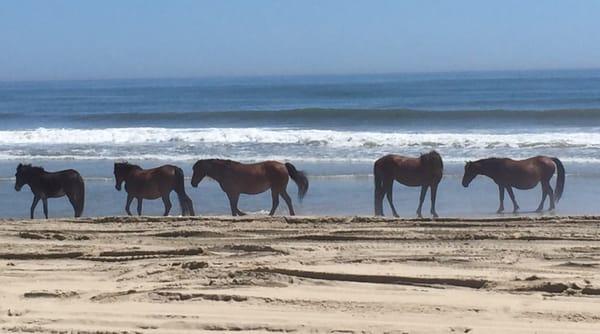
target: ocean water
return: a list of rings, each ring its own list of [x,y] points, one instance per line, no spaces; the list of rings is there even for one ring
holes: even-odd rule
[[[28,215],[31,195],[27,188],[19,193],[14,192],[14,168],[20,162],[30,162],[52,170],[77,168],[86,179],[88,200],[84,215],[123,214],[125,194],[115,192],[111,164],[116,160],[127,160],[147,168],[167,163],[181,165],[189,178],[194,160],[202,158],[227,158],[248,162],[272,159],[291,162],[308,173],[312,185],[304,203],[297,205],[298,214],[371,214],[373,203],[372,162],[381,156],[390,153],[415,155],[435,149],[444,157],[446,174],[439,192],[438,210],[441,215],[466,216],[492,216],[498,204],[497,189],[491,181],[480,176],[468,190],[459,185],[464,161],[493,156],[520,158],[541,154],[560,157],[567,169],[565,200],[558,205],[558,214],[598,214],[600,173],[600,70],[552,71],[285,77],[24,82],[0,82],[0,217],[23,217]],[[200,214],[229,214],[227,199],[214,182],[207,181],[197,189],[188,189]],[[395,201],[402,216],[413,217],[419,191],[396,184]],[[265,213],[270,207],[270,196],[243,196],[239,206],[248,212]],[[540,189],[516,193],[523,209],[534,209],[540,197]],[[72,215],[66,199],[51,200],[50,213],[55,217]],[[145,212],[156,215],[162,212],[161,201],[145,201]],[[283,202],[278,213],[285,213]],[[423,212],[428,212],[428,201]]]

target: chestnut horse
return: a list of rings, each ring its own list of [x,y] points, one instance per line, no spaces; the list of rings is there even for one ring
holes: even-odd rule
[[[16,176],[15,190],[19,192],[26,183],[29,186],[34,195],[33,201],[30,210],[30,218],[33,219],[35,209],[40,199],[42,200],[44,213],[46,220],[48,217],[48,209],[47,198],[58,198],[66,195],[75,211],[74,217],[80,217],[83,211],[84,206],[85,192],[84,182],[80,174],[76,171],[72,169],[55,172],[47,172],[41,167],[33,167],[30,165],[19,164],[16,171]]]
[[[514,209],[513,212],[517,212],[519,208],[514,195],[512,188],[523,189],[531,189],[541,182],[542,186],[542,198],[536,212],[542,212],[547,195],[550,200],[550,205],[549,210],[553,210],[563,194],[565,181],[565,170],[563,164],[558,158],[542,156],[537,156],[523,160],[514,160],[507,158],[490,158],[466,163],[464,175],[462,182],[463,186],[467,187],[474,178],[479,174],[487,176],[493,180],[498,186],[499,192],[500,206],[496,213],[500,213],[504,211],[504,191],[507,191],[512,201]],[[553,190],[549,181],[557,170],[556,188]]]
[[[393,184],[394,180],[404,185],[413,187],[420,186],[421,188],[419,204],[416,212],[418,217],[422,217],[422,207],[428,188],[431,188],[431,213],[436,219],[438,215],[435,208],[438,185],[442,178],[443,172],[443,164],[441,156],[435,150],[416,158],[400,156],[401,155],[387,155],[377,160],[374,165],[374,173],[375,185],[374,198],[375,216],[383,216],[383,199],[386,195],[394,217],[399,217],[393,203]]]
[[[130,206],[133,199],[137,198],[137,211],[138,215],[142,215],[142,199],[155,199],[162,198],[165,207],[164,216],[168,215],[172,206],[170,199],[170,192],[175,191],[179,200],[183,216],[195,216],[192,200],[186,195],[184,184],[184,174],[182,169],[178,167],[170,165],[165,165],[152,169],[145,170],[136,165],[124,162],[114,164],[114,174],[116,182],[115,188],[120,192],[122,183],[125,182],[125,189],[127,193],[127,199],[125,209],[128,215],[131,215]]]
[[[230,204],[231,212],[233,216],[246,214],[238,209],[238,202],[240,194],[258,194],[271,189],[272,203],[272,207],[269,215],[273,216],[279,204],[279,196],[282,197],[288,206],[290,215],[295,215],[291,200],[286,190],[290,176],[298,187],[298,196],[301,201],[310,186],[307,178],[303,172],[299,171],[290,163],[282,163],[275,161],[267,161],[251,164],[245,164],[231,160],[211,159],[199,160],[193,165],[193,176],[191,181],[192,187],[196,187],[206,175],[219,183],[222,190],[227,194]]]

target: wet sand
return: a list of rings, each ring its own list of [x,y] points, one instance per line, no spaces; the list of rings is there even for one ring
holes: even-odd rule
[[[597,333],[600,328],[600,217],[503,218],[482,220],[442,219],[436,221],[392,220],[357,217],[335,218],[269,218],[265,217],[141,218],[106,217],[93,219],[34,221],[5,220],[0,222],[0,332],[35,333],[188,333],[206,331],[300,332],[478,333]]]

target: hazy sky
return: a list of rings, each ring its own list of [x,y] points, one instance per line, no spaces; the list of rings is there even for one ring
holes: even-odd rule
[[[308,74],[325,74],[477,70],[568,68],[600,68],[600,1],[496,1],[492,0],[400,1],[274,0],[156,1],[145,0],[51,1],[3,0],[0,4],[0,80],[75,79],[110,78],[225,76]]]

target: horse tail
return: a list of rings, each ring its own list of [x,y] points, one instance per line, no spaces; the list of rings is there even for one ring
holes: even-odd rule
[[[379,169],[379,160],[375,162],[373,170],[374,178],[374,208],[376,216],[383,216],[383,177],[382,172],[380,167]]]
[[[178,167],[175,167],[175,174],[176,178],[175,183],[175,189],[174,189],[178,196],[178,199],[180,203],[182,214],[184,216],[194,216],[195,214],[192,201],[190,197],[186,194],[185,189],[184,173],[182,169]]]
[[[82,214],[84,209],[85,197],[85,186],[84,181],[81,175],[77,174],[77,180],[75,188],[76,192],[76,197],[77,197],[74,204],[75,213],[75,217],[81,217]]]
[[[297,170],[293,164],[289,163],[284,163],[289,175],[292,179],[298,186],[298,197],[301,202],[308,190],[309,186],[309,182],[304,172]]]
[[[552,158],[552,159],[555,164],[557,168],[557,177],[555,189],[555,201],[558,203],[564,191],[565,179],[565,170],[564,166],[561,161],[557,158]]]

